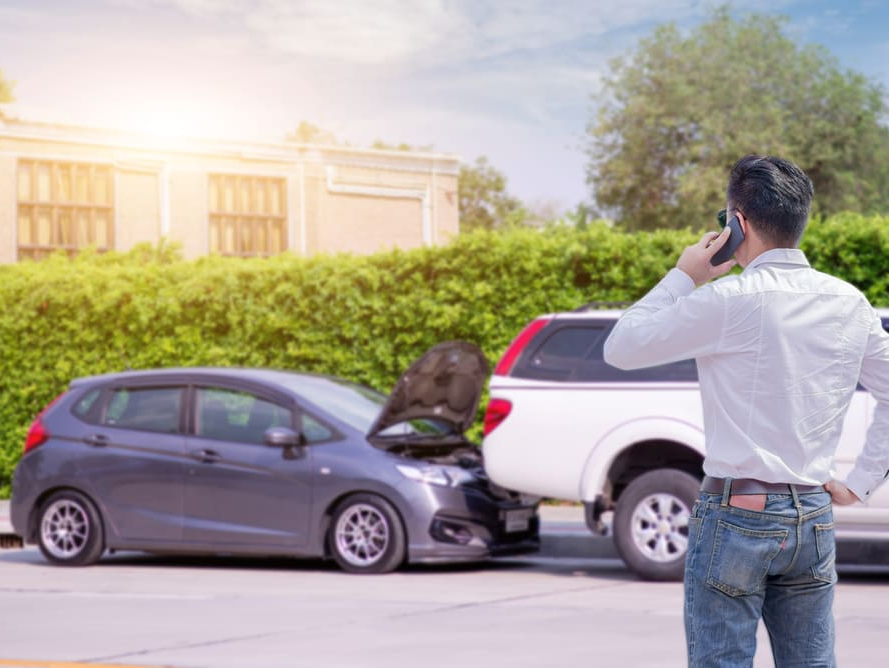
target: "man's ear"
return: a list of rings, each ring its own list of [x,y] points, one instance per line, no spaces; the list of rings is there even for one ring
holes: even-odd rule
[[[741,227],[741,229],[744,234],[745,238],[749,236],[750,232],[750,227],[749,223],[744,215],[736,210],[735,215],[738,219]]]

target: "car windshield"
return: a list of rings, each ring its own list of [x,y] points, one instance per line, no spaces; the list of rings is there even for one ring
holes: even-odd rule
[[[284,384],[332,416],[341,420],[357,430],[367,434],[387,400],[386,396],[368,387],[340,379],[325,377],[301,376],[286,380]],[[452,427],[446,423],[433,420],[419,419],[391,426],[379,433],[383,436],[395,436],[409,434],[440,435],[452,432]]]

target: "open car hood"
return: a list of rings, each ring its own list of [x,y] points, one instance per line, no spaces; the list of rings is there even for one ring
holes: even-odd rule
[[[473,344],[462,341],[451,341],[438,344],[413,363],[399,380],[379,415],[368,432],[368,438],[380,437],[381,432],[395,425],[418,419],[426,419],[447,423],[462,435],[474,422],[481,393],[490,368],[481,350]]]

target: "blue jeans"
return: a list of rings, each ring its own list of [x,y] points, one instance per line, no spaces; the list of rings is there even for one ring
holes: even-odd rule
[[[834,648],[833,593],[836,580],[835,546],[831,500],[827,493],[798,494],[769,494],[763,512],[732,508],[722,494],[701,493],[690,518],[685,576],[685,622],[689,667],[751,667],[755,652],[758,621],[762,618],[769,635],[776,668],[799,667],[835,667]]]

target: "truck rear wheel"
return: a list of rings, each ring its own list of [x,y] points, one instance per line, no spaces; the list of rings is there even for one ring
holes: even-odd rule
[[[619,499],[615,513],[613,527],[615,544],[618,552],[630,571],[647,580],[682,580],[685,560],[688,544],[688,522],[693,504],[697,498],[701,482],[690,474],[674,469],[662,469],[646,473],[633,480]]]

